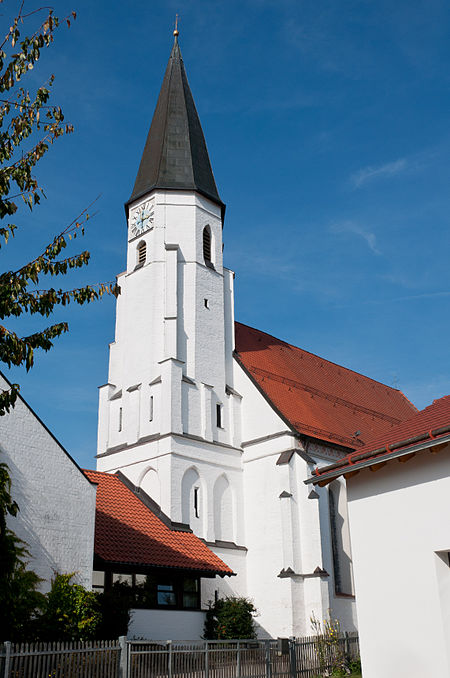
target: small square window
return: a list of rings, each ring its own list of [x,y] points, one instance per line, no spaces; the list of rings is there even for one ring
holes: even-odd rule
[[[157,599],[158,605],[171,606],[176,606],[176,596],[173,583],[169,581],[165,583],[158,583],[157,588]]]
[[[133,582],[132,574],[119,574],[113,573],[112,578],[113,585],[117,583],[121,584],[125,584],[129,586],[132,586]]]

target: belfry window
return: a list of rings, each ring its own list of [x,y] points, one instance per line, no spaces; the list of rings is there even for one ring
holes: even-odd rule
[[[203,230],[203,255],[206,265],[212,265],[211,256],[211,232],[209,226],[206,226]]]
[[[145,263],[146,259],[146,241],[142,241],[138,244],[137,249],[137,266],[141,266]]]

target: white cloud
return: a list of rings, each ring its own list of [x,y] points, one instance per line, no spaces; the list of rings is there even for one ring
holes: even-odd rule
[[[368,231],[359,224],[352,221],[348,220],[330,225],[330,231],[334,233],[349,233],[360,237],[365,241],[372,252],[377,255],[381,255],[381,251],[378,249],[376,241],[376,235],[372,232]]]
[[[379,166],[368,166],[359,170],[350,177],[350,182],[354,188],[359,188],[364,184],[377,178],[390,177],[400,174],[409,168],[409,163],[406,158],[402,158]]]

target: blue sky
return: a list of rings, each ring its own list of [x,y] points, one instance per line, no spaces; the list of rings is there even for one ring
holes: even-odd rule
[[[349,1],[321,0],[201,0],[111,2],[81,0],[75,4],[57,2],[59,17],[75,9],[79,16],[69,31],[64,27],[31,75],[28,85],[39,84],[55,72],[54,99],[75,126],[75,134],[58,141],[37,169],[48,199],[31,215],[22,210],[16,220],[23,228],[1,254],[3,270],[31,258],[100,193],[85,239],[76,241],[70,253],[89,248],[92,256],[89,268],[71,275],[68,285],[110,280],[125,267],[126,227],[123,206],[130,194],[171,47],[174,15],[180,13],[180,43],[190,83],[203,126],[218,187],[227,208],[224,232],[225,264],[236,272],[236,319],[400,389],[420,408],[450,391],[450,361],[448,343],[450,324],[450,195],[449,62],[450,4],[444,0]],[[22,384],[22,394],[81,465],[93,468],[96,447],[97,387],[107,380],[108,344],[114,337],[114,299],[106,299],[90,307],[65,309],[54,317],[70,321],[70,334],[58,340],[52,352],[38,356],[32,372],[4,371]],[[24,333],[45,326],[37,317],[13,325]],[[3,8],[3,24],[16,5],[8,1]]]

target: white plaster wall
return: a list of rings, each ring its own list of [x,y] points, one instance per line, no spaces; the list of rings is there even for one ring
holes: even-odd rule
[[[209,601],[215,601],[215,592],[217,591],[218,597],[223,598],[229,596],[248,596],[247,581],[247,551],[244,549],[237,549],[226,547],[210,546],[211,550],[227,564],[232,570],[235,576],[230,576],[210,578],[204,578],[201,582],[201,605],[202,609],[207,609]]]
[[[248,595],[253,598],[261,614],[259,620],[261,632],[273,636],[307,635],[311,633],[310,617],[313,612],[320,618],[324,618],[330,609],[339,619],[343,630],[355,630],[355,605],[353,599],[336,597],[334,593],[329,515],[326,493],[319,491],[319,498],[310,498],[311,488],[307,488],[303,481],[311,474],[308,465],[296,452],[288,464],[277,466],[276,462],[282,451],[303,449],[301,443],[274,411],[237,363],[235,369],[235,387],[243,396],[241,410],[244,451],[243,457],[247,561]],[[336,457],[336,453],[325,446],[312,446],[312,451],[323,456],[317,458],[318,463],[328,463]],[[331,576],[327,578],[313,576],[317,567],[326,569]],[[289,568],[296,574],[290,578],[278,578],[280,571]],[[350,546],[344,539],[346,549]],[[282,492],[288,495],[280,498]]]
[[[91,587],[93,555],[96,487],[90,483],[75,463],[22,399],[18,398],[15,407],[1,419],[0,442],[0,460],[8,465],[12,481],[12,495],[20,510],[17,516],[8,518],[8,526],[27,543],[31,554],[30,568],[44,580],[41,586],[44,591],[50,589],[50,581],[55,572],[64,573],[76,572],[75,580],[87,588]],[[0,376],[0,388],[7,389],[8,383]]]
[[[253,600],[259,612],[258,623],[261,628],[261,634],[275,637],[280,636],[287,637],[292,634],[292,604],[290,580],[277,578],[284,565],[283,552],[283,527],[279,495],[280,491],[275,473],[276,456],[268,456],[244,464],[245,520],[246,524],[247,568],[248,595]]]
[[[128,630],[128,639],[144,639],[161,641],[168,640],[180,641],[181,640],[200,640],[203,634],[204,623],[205,615],[205,611],[173,610],[146,610],[136,609],[132,611],[132,615]]]
[[[450,636],[448,632],[450,577],[450,566],[441,567],[436,551],[450,551],[450,532],[448,526],[448,518],[450,511],[450,446],[434,455],[424,450],[409,461],[400,465],[395,459],[373,474],[367,469],[348,480],[349,511],[360,639],[364,678],[398,678],[403,675],[412,678],[444,678],[450,675]]]
[[[267,435],[272,435],[279,432],[290,432],[289,428],[268,403],[255,386],[250,380],[235,359],[233,368],[234,382],[234,387],[238,393],[242,396],[241,415],[241,440],[245,442],[260,438]]]

